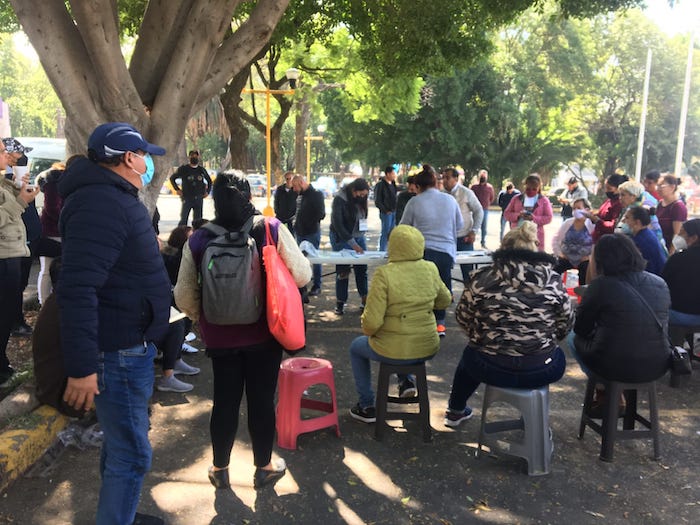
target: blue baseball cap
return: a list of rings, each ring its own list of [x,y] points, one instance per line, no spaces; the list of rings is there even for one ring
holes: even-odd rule
[[[140,150],[155,155],[164,155],[166,151],[164,148],[147,142],[137,130],[129,124],[121,122],[111,122],[100,125],[93,131],[88,140],[88,153],[93,152],[97,160],[119,156],[129,151],[133,152]]]

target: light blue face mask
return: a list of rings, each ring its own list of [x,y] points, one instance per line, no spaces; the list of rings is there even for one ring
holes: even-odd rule
[[[142,184],[144,186],[148,185],[152,181],[154,174],[155,169],[153,160],[149,152],[142,156],[135,153],[133,154],[137,156],[144,160],[146,168],[146,172],[142,174],[139,174],[141,178]]]
[[[622,233],[627,235],[632,236],[633,234],[632,230],[631,229],[627,223],[623,223],[620,225],[620,229]]]

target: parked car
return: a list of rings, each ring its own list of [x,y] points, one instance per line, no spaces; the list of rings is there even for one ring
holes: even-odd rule
[[[35,137],[17,137],[17,140],[23,145],[27,147],[32,147],[31,151],[26,153],[29,163],[29,168],[30,182],[33,183],[37,182],[37,178],[41,179],[46,176],[55,163],[66,160],[66,139]],[[42,209],[44,199],[42,191],[36,197],[35,204],[38,210]]]
[[[255,174],[244,175],[248,181],[250,185],[252,196],[265,197],[267,192],[267,179],[265,175]]]
[[[318,176],[317,179],[311,182],[312,186],[316,189],[324,193],[324,198],[330,198],[336,193],[337,189],[337,183],[333,177],[329,176]]]

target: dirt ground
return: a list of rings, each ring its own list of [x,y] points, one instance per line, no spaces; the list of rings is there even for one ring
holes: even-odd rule
[[[501,455],[475,457],[482,400],[481,388],[470,402],[475,416],[455,431],[442,425],[452,375],[466,341],[450,309],[447,335],[438,356],[427,365],[434,441],[423,444],[417,423],[397,423],[381,443],[374,439],[373,427],[351,419],[347,411],[356,401],[347,350],[352,339],[359,334],[359,300],[353,295],[344,317],[334,316],[333,280],[325,278],[323,294],[309,304],[309,345],[304,355],[328,358],[333,362],[340,415],[341,438],[328,429],[300,436],[296,451],[275,449],[288,462],[288,474],[273,487],[257,492],[252,488],[253,465],[244,404],[231,465],[232,490],[214,491],[205,474],[211,459],[208,431],[212,374],[203,352],[184,359],[203,369],[201,375],[191,378],[196,390],[186,394],[160,393],[154,394],[151,439],[154,449],[153,466],[142,491],[140,511],[159,515],[172,525],[275,524],[457,524],[464,523],[555,524],[622,523],[639,524],[700,523],[700,504],[697,450],[700,443],[700,369],[682,389],[669,389],[667,378],[658,382],[658,400],[660,408],[662,460],[653,461],[650,441],[625,441],[616,444],[614,464],[599,461],[600,438],[589,429],[582,441],[577,435],[585,378],[572,358],[564,378],[550,389],[550,425],[553,431],[555,448],[550,475],[528,478],[524,460]],[[99,483],[99,450],[68,448],[43,471],[18,480],[0,498],[0,524],[25,525],[89,524],[93,521]]]

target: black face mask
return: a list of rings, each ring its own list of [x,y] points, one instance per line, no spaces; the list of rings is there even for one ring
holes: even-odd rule
[[[613,192],[606,192],[606,195],[609,199],[614,200],[618,198],[619,198],[619,194],[617,194]]]
[[[190,164],[194,165],[198,165],[199,161],[200,160],[196,157],[190,157]]]
[[[366,201],[367,201],[367,197],[364,197],[358,196],[353,198],[353,201],[359,204],[361,204]]]

